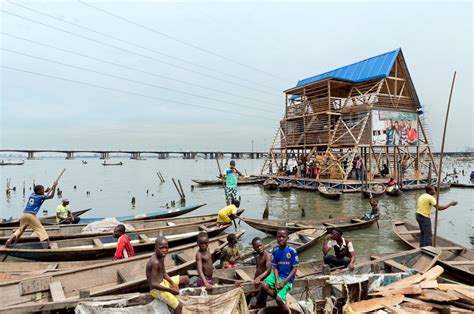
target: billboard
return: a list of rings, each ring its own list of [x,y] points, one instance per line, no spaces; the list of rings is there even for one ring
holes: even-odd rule
[[[417,113],[374,110],[372,112],[372,145],[388,145],[392,146],[397,145],[403,146],[412,145],[417,145],[418,139],[417,117]]]

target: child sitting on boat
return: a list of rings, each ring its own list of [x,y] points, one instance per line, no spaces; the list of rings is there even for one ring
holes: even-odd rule
[[[146,267],[146,275],[151,295],[156,299],[162,301],[174,310],[174,313],[182,313],[182,305],[176,296],[179,295],[179,285],[186,288],[189,284],[189,278],[186,276],[179,276],[179,275],[171,277],[167,274],[165,266],[165,258],[168,253],[169,247],[168,240],[162,236],[158,236],[155,241],[155,252],[148,261]]]
[[[229,234],[227,237],[228,245],[222,250],[221,257],[221,267],[224,268],[233,268],[239,266],[241,265],[235,262],[240,258],[240,254],[239,249],[237,245],[238,240],[235,234]]]
[[[135,253],[133,247],[127,234],[125,233],[126,229],[124,225],[120,224],[115,227],[115,228],[113,232],[113,237],[118,239],[116,251],[113,260],[124,259],[130,257],[135,256]]]

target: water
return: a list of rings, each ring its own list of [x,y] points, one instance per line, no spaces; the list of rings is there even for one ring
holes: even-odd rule
[[[5,191],[7,178],[11,178],[11,186],[15,186],[17,190],[8,197],[2,192],[0,217],[20,217],[34,180],[36,184],[50,185],[64,167],[66,171],[60,182],[59,187],[63,192],[63,197],[70,199],[73,210],[92,207],[94,209],[84,217],[100,216],[104,217],[144,213],[162,209],[174,199],[179,204],[179,196],[170,178],[180,179],[186,195],[186,205],[207,203],[207,205],[188,215],[197,215],[215,213],[226,204],[222,186],[200,187],[195,184],[195,189],[191,192],[192,178],[211,179],[218,175],[216,160],[150,159],[145,160],[111,159],[111,162],[122,161],[125,165],[104,167],[99,159],[84,159],[89,163],[83,166],[81,159],[69,160],[57,158],[46,158],[39,160],[27,160],[23,166],[5,166],[1,168],[1,190]],[[266,191],[259,185],[239,186],[238,192],[242,199],[241,208],[246,208],[244,216],[252,218],[261,218],[267,201],[270,208],[270,219],[282,219],[288,221],[301,218],[301,208],[305,209],[306,219],[323,219],[345,215],[359,215],[370,211],[368,200],[362,198],[360,194],[344,194],[339,201],[325,199],[315,192],[294,189],[288,192]],[[397,220],[405,220],[416,224],[415,217],[416,199],[423,191],[411,191],[398,198],[393,198],[385,195],[379,199],[382,215],[378,228],[376,224],[364,229],[347,232],[343,235],[353,242],[358,255],[380,254],[406,249],[392,231],[391,222]],[[459,205],[440,212],[439,234],[448,239],[471,248],[469,237],[472,233],[473,215],[473,189],[451,189],[440,194],[440,204],[455,200],[459,201]],[[264,160],[239,159],[236,167],[249,174],[258,174]],[[265,234],[243,223],[240,227],[246,230],[242,244],[249,247],[252,238],[256,236],[265,237]],[[312,258],[321,259],[321,242],[300,256],[303,261]],[[465,177],[459,179],[460,183],[466,181],[471,169],[466,162],[447,161],[460,172],[465,167]],[[48,210],[48,215],[54,215],[56,206],[62,202],[56,197],[45,202],[42,208]],[[161,184],[156,174],[159,170],[167,181]],[[229,160],[219,160],[222,171],[228,164]],[[23,181],[26,185],[26,196],[22,194]],[[133,196],[136,200],[135,207],[130,203]],[[86,196],[86,191],[90,191],[90,195]]]

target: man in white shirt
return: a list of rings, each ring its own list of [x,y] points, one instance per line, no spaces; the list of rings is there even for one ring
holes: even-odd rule
[[[338,228],[334,228],[330,234],[326,236],[324,243],[322,248],[324,257],[324,263],[329,265],[331,268],[338,267],[342,266],[347,267],[352,271],[354,268],[355,258],[355,254],[352,242],[347,240],[342,237],[343,231]],[[330,255],[328,254],[331,249],[334,249],[335,255]]]

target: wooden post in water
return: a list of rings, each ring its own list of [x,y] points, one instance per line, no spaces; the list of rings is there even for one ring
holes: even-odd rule
[[[438,207],[439,204],[439,199],[441,179],[442,169],[443,156],[444,152],[445,139],[448,121],[451,102],[453,89],[454,87],[456,75],[456,70],[453,75],[452,83],[449,97],[445,120],[445,123],[443,133],[441,149],[440,156],[440,160],[439,171],[437,180],[436,203]],[[435,216],[434,233],[433,242],[433,246],[436,247],[437,239],[438,216],[438,212],[439,212],[438,208],[436,207]]]

